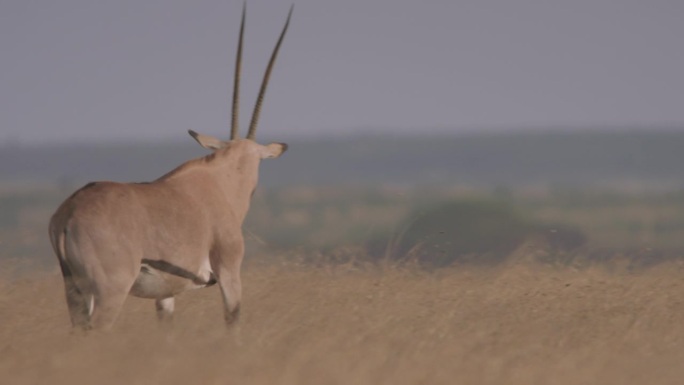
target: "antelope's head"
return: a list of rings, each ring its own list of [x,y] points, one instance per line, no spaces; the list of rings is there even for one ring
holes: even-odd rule
[[[272,143],[263,146],[255,141],[255,134],[265,93],[271,73],[281,45],[287,31],[294,6],[290,8],[286,22],[274,49],[267,67],[264,76],[254,109],[247,136],[243,139],[239,137],[238,115],[239,111],[239,95],[241,66],[246,7],[243,6],[242,17],[236,58],[232,109],[231,132],[230,140],[222,140],[190,130],[189,133],[201,146],[214,152],[213,160],[226,163],[226,166],[237,169],[240,173],[256,175],[260,159],[277,158],[287,150],[288,146],[284,143]]]

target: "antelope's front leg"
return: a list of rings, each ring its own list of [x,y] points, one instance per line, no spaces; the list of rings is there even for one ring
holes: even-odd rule
[[[237,321],[240,311],[241,295],[240,264],[231,268],[227,267],[219,270],[217,273],[224,305],[224,318],[227,325],[230,325]]]
[[[221,291],[224,305],[224,318],[227,325],[230,325],[236,322],[239,316],[242,290],[240,274],[241,264],[244,253],[244,246],[241,239],[238,241],[218,252],[212,267],[217,277]]]

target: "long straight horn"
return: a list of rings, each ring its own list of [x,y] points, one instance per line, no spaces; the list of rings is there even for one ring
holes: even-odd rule
[[[242,51],[245,20],[246,8],[246,0],[243,4],[243,8],[239,39],[238,47],[236,57],[233,96],[231,130],[231,140],[237,139],[239,134],[239,124],[238,120],[239,108],[239,97],[240,79],[241,69]]]
[[[247,139],[254,139],[256,127],[258,122],[261,108],[264,96],[266,90],[273,66],[277,57],[277,55],[289,25],[294,6],[292,5],[288,14],[287,20],[275,47],[266,70],[264,76],[253,113],[252,118],[247,136]]]

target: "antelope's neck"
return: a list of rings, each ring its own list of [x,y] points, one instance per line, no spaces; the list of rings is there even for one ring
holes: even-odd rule
[[[192,200],[206,207],[209,211],[219,215],[229,214],[242,223],[248,212],[252,193],[256,187],[258,178],[258,170],[241,167],[230,167],[218,164],[205,163],[184,165],[176,172],[171,173],[159,181],[165,183],[185,195],[192,197]]]

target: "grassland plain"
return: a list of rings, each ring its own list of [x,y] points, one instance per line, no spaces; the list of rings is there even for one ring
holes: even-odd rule
[[[72,190],[29,186],[0,191],[0,384],[228,384],[232,383],[271,384],[680,384],[684,374],[684,265],[682,240],[684,196],[680,193],[623,194],[499,191],[489,195],[468,190],[294,188],[259,192],[246,229],[249,250],[243,278],[245,299],[239,328],[227,331],[222,321],[220,295],[216,287],[187,293],[178,298],[175,325],[161,329],[156,322],[153,302],[130,297],[112,334],[71,333],[60,275],[47,241],[45,225],[58,202]],[[473,195],[509,204],[537,222],[576,225],[588,238],[588,246],[566,256],[525,243],[500,263],[487,266],[459,263],[441,269],[422,269],[408,262],[400,266],[372,262],[364,243],[377,232],[389,240],[413,219],[411,213],[439,202],[468,202]],[[479,236],[496,240],[498,236],[490,231]],[[656,258],[658,249],[670,258]]]
[[[615,264],[578,267],[549,265],[514,260],[495,267],[454,266],[429,272],[411,267],[296,262],[291,258],[251,259],[244,271],[244,309],[238,328],[227,330],[222,322],[219,291],[213,288],[189,292],[179,297],[173,326],[164,329],[157,325],[152,302],[130,297],[114,330],[108,334],[71,333],[59,274],[55,271],[32,274],[12,272],[17,266],[5,261],[0,287],[0,383],[14,384],[408,384],[681,384],[684,368],[684,267],[674,260],[645,269],[629,270]]]

